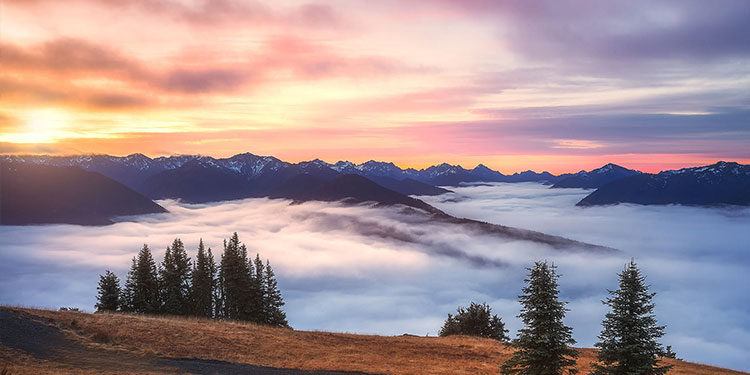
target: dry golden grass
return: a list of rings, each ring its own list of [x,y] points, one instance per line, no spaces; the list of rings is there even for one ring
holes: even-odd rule
[[[125,314],[93,314],[27,309],[14,309],[50,319],[88,345],[106,346],[140,355],[155,355],[167,357],[190,357],[220,360],[266,366],[306,369],[355,371],[400,375],[424,374],[428,375],[497,374],[499,364],[510,356],[512,349],[493,340],[461,336],[441,338],[429,337],[359,335],[274,328],[245,323],[217,321],[191,318],[140,316]],[[666,359],[665,363],[674,365],[670,375],[695,374],[699,375],[742,374],[747,373],[681,361]],[[580,349],[579,369],[582,374],[588,374],[596,353],[593,349]],[[13,374],[21,374],[25,372],[14,370]],[[75,319],[75,328],[70,327]],[[24,366],[14,362],[14,366]]]

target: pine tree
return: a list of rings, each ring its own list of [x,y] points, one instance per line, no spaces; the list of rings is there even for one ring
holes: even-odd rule
[[[265,323],[266,317],[264,307],[264,294],[265,290],[264,285],[264,279],[265,269],[262,260],[257,253],[254,260],[248,262],[248,267],[249,271],[248,275],[249,281],[249,286],[245,308],[248,320],[261,324]]]
[[[512,343],[517,347],[513,356],[500,366],[501,374],[549,375],[570,374],[576,374],[575,363],[579,352],[567,346],[576,343],[572,336],[572,329],[564,325],[563,320],[566,311],[564,302],[558,301],[558,283],[554,265],[549,265],[545,262],[536,262],[533,268],[529,268],[529,278],[524,281],[528,284],[523,288],[523,295],[518,296],[523,308],[519,317],[523,320],[525,327],[520,330],[518,336]]]
[[[191,264],[183,243],[178,237],[173,242],[171,246],[167,248],[165,254],[160,271],[160,280],[164,303],[163,308],[164,313],[174,315],[187,315],[191,311],[191,307],[189,295],[190,291]]]
[[[222,317],[230,319],[243,320],[249,320],[247,309],[247,304],[250,298],[249,294],[250,286],[250,268],[248,264],[246,247],[240,242],[236,231],[229,240],[224,242],[224,252],[222,255],[219,273],[221,291]]]
[[[134,294],[135,288],[134,275],[137,269],[137,258],[133,256],[131,266],[125,283],[125,287],[121,290],[120,299],[120,307],[121,311],[128,312],[135,312],[134,303]]]
[[[98,293],[97,297],[98,303],[95,305],[97,312],[106,311],[117,311],[120,306],[120,282],[117,276],[109,270],[106,270],[105,274],[100,276],[99,284],[97,289]]]
[[[278,287],[274,272],[268,260],[267,260],[263,277],[263,285],[264,295],[263,307],[265,323],[272,326],[283,327],[288,327],[288,323],[286,319],[286,315],[282,308],[284,302]]]
[[[191,298],[193,306],[192,313],[197,316],[204,317],[212,317],[214,313],[214,290],[216,286],[216,265],[210,248],[206,252],[202,239],[199,243],[196,259],[192,273],[191,292]]]
[[[645,280],[633,260],[619,274],[619,290],[609,291],[610,296],[603,303],[611,307],[602,324],[603,329],[595,346],[601,349],[598,355],[598,363],[594,364],[594,374],[601,375],[658,375],[665,374],[672,366],[660,365],[657,357],[665,353],[661,345],[655,340],[663,336],[664,326],[658,326],[653,312],[654,306],[652,299],[655,294],[648,291],[648,286],[644,284]]]
[[[448,317],[439,333],[440,336],[459,335],[469,335],[490,338],[502,341],[508,341],[507,332],[501,318],[492,314],[490,306],[486,304],[478,304],[472,301],[468,308],[458,307],[456,315],[448,314]]]
[[[148,247],[145,243],[137,256],[133,258],[133,262],[128,277],[123,295],[125,302],[127,306],[126,311],[153,314],[158,313],[160,309],[160,294],[157,269],[155,262]]]

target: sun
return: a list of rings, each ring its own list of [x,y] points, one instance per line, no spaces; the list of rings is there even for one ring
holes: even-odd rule
[[[0,134],[0,142],[21,143],[53,143],[63,138],[67,138],[70,134],[70,114],[62,110],[53,108],[29,110],[21,116],[24,126],[20,128],[15,132],[4,134]]]

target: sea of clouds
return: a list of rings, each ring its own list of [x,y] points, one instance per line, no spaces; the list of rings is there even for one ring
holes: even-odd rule
[[[159,262],[168,243],[180,236],[193,257],[200,237],[219,259],[223,240],[236,230],[251,252],[271,260],[278,277],[290,323],[296,329],[313,329],[362,333],[436,335],[447,314],[473,301],[489,303],[513,334],[520,327],[518,298],[528,266],[543,258],[557,264],[560,275],[561,299],[570,303],[566,323],[572,327],[579,346],[592,347],[607,307],[600,302],[617,284],[617,274],[633,256],[654,290],[658,322],[667,325],[664,343],[672,346],[680,358],[750,371],[750,294],[746,286],[750,280],[750,209],[623,205],[603,207],[579,208],[574,204],[588,193],[580,189],[552,189],[536,183],[510,184],[499,183],[451,188],[455,193],[420,198],[454,216],[525,228],[618,249],[620,253],[606,254],[556,249],[534,242],[481,233],[465,226],[433,221],[408,209],[316,202],[293,204],[286,200],[250,199],[212,204],[190,205],[172,201],[159,201],[170,213],[126,218],[111,226],[89,227],[71,225],[1,226],[0,236],[0,304],[46,307],[74,306],[92,311],[99,274],[109,267],[124,280],[132,258],[146,242]]]

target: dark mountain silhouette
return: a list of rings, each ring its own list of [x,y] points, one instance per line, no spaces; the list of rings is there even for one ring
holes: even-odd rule
[[[552,183],[568,176],[568,174],[557,176],[545,171],[539,173],[529,170],[518,173],[515,173],[512,175],[505,176],[501,182],[517,183],[520,182],[537,182]]]
[[[318,159],[295,164],[282,161],[272,156],[259,156],[249,153],[245,153],[219,159],[206,156],[188,155],[150,158],[142,154],[134,154],[123,157],[117,157],[105,155],[49,156],[28,155],[22,156],[3,156],[4,161],[60,166],[77,166],[85,170],[98,172],[130,187],[144,194],[149,194],[153,188],[152,177],[163,173],[167,176],[178,176],[180,173],[170,173],[192,160],[198,160],[223,168],[249,182],[245,187],[245,195],[253,197],[266,196],[290,178],[303,173],[332,177],[341,174],[357,174],[376,181],[380,178],[387,178],[399,181],[408,179],[430,185],[458,186],[462,183],[479,182],[524,182],[535,181],[552,183],[565,176],[555,176],[546,172],[539,173],[528,171],[506,176],[481,164],[470,170],[457,165],[443,164],[419,170],[411,168],[403,169],[390,162],[380,162],[372,160],[358,165],[347,161],[340,161],[334,164],[329,164]],[[403,184],[381,179],[390,188],[406,194],[438,194],[439,190],[429,190],[410,181]]]
[[[344,174],[329,180],[313,175],[303,174],[294,177],[288,181],[270,194],[271,198],[285,198],[300,201],[318,200],[323,201],[344,201],[356,203],[365,202],[374,202],[384,205],[392,205],[401,204],[434,213],[442,212],[422,201],[383,187],[372,181],[362,176],[354,174]]]
[[[371,160],[358,165],[347,161],[339,161],[330,167],[342,173],[358,174],[377,181],[376,177],[387,177],[397,180],[402,180],[408,178],[427,184],[435,186],[457,186],[462,183],[481,182],[554,182],[561,178],[569,175],[555,176],[547,172],[538,173],[531,171],[527,171],[510,175],[504,175],[481,164],[473,169],[468,170],[460,166],[446,163],[418,170],[412,168],[402,169],[391,163]]]
[[[600,168],[589,171],[590,172],[582,171],[560,180],[554,184],[551,188],[585,188],[587,189],[600,187],[612,181],[622,178],[640,174],[640,171],[629,169],[610,163]]]
[[[287,181],[270,192],[268,196],[275,199],[280,198],[292,199],[302,201],[311,200],[315,199],[315,193],[328,182],[332,179],[321,176],[304,173],[303,174],[299,174],[287,180]]]
[[[35,164],[55,166],[76,166],[87,171],[96,172],[119,182],[135,190],[148,178],[162,171],[179,167],[195,156],[181,156],[163,157],[152,159],[142,154],[137,153],[122,157],[117,157],[106,155],[53,156],[5,156],[3,161],[12,162],[23,162],[29,164]]]
[[[700,205],[750,205],[750,165],[742,165],[732,162],[719,162],[712,165],[661,172],[657,174],[641,174],[616,180],[599,188],[579,202],[578,206],[604,205],[622,203],[632,203],[648,205],[671,204]]]
[[[194,159],[187,162],[178,168],[164,171],[152,176],[143,183],[139,190],[152,199],[163,199],[167,198],[178,199],[190,203],[199,203],[246,198],[248,194],[247,181],[237,174],[228,169],[214,163],[210,160]]]
[[[31,164],[3,162],[0,168],[0,222],[4,225],[13,225],[61,223],[88,225],[101,225],[113,223],[110,218],[117,216],[167,212],[164,208],[126,186],[98,173],[85,171],[77,167],[61,167]]]
[[[397,180],[393,178],[382,176],[367,176],[367,178],[386,188],[390,189],[405,195],[423,195],[432,196],[447,193],[452,191],[435,186],[418,181],[411,178],[405,178],[401,180]]]

